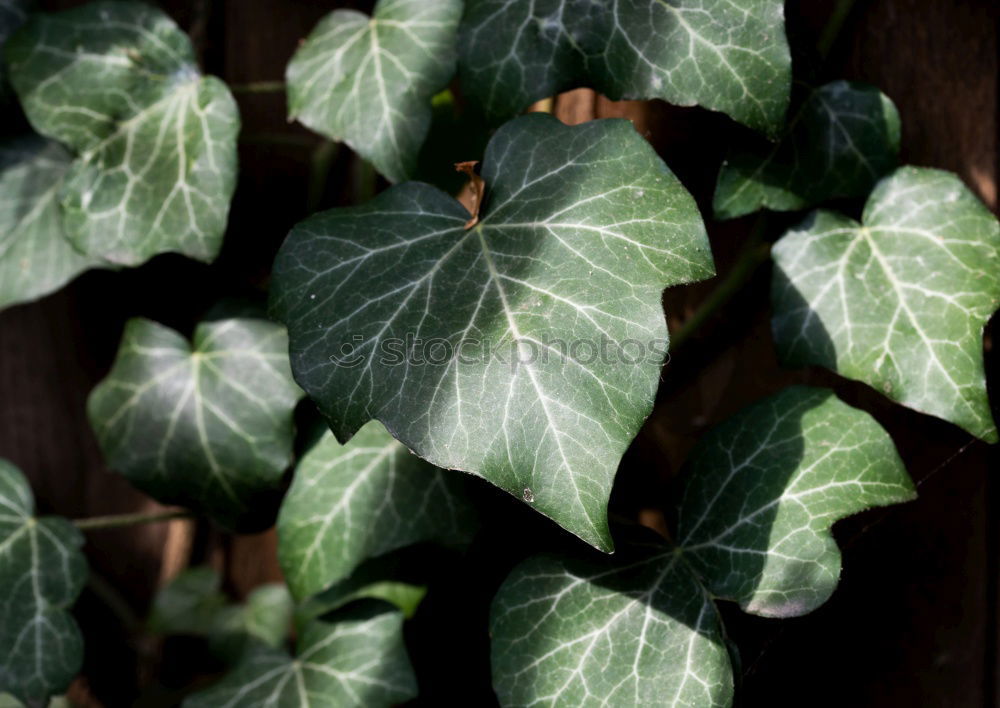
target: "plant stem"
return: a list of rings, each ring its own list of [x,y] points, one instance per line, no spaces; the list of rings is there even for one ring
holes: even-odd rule
[[[838,0],[817,42],[817,51],[821,59],[826,59],[836,42],[845,23],[855,4],[856,0]]]
[[[170,511],[123,514],[76,519],[72,523],[79,529],[85,531],[107,529],[162,522],[178,519],[191,519],[196,517],[191,511],[180,509],[175,509]]]
[[[313,150],[310,162],[310,172],[307,195],[307,213],[310,214],[314,212],[320,207],[327,188],[329,174],[333,163],[339,152],[339,143],[325,140]]]
[[[377,175],[373,165],[359,156],[356,156],[353,166],[353,198],[355,204],[361,204],[370,200],[375,196]]]
[[[258,81],[239,84],[230,84],[229,87],[233,93],[258,94],[264,94],[284,92],[286,88],[286,83],[282,80],[276,80],[272,81]]]
[[[757,217],[750,235],[731,270],[690,318],[685,321],[681,327],[671,338],[671,350],[675,351],[734,297],[751,277],[759,265],[765,261],[769,255],[770,245],[763,239],[767,229],[767,217],[763,214]]]
[[[113,585],[102,576],[91,570],[88,576],[87,587],[107,608],[121,623],[128,634],[137,634],[142,629],[142,622],[133,610],[129,604]]]

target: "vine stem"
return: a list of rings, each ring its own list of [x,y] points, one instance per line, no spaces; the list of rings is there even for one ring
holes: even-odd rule
[[[256,94],[264,94],[284,92],[287,88],[284,80],[274,80],[272,81],[258,81],[239,84],[230,84],[229,87],[233,93]]]
[[[97,530],[125,527],[144,524],[159,523],[179,519],[190,519],[195,518],[195,514],[187,510],[180,509],[168,510],[170,511],[123,514],[93,517],[73,520],[74,526],[82,531]]]
[[[817,51],[822,60],[827,57],[835,44],[845,23],[857,0],[838,0],[817,42]]]
[[[753,275],[759,265],[767,260],[770,250],[770,244],[766,242],[764,237],[767,230],[767,219],[762,215],[756,219],[750,235],[743,247],[735,263],[726,276],[710,294],[693,315],[686,320],[680,328],[671,338],[671,349],[676,350],[733,298]]]

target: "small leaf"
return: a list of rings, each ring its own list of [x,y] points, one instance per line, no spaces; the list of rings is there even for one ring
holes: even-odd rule
[[[256,319],[229,319],[201,323],[195,330],[193,346],[177,333],[150,320],[134,319],[127,323],[117,358],[109,376],[94,389],[88,403],[88,415],[109,464],[138,487],[164,503],[176,503],[206,512],[228,528],[259,528],[271,523],[284,472],[291,462],[293,435],[292,412],[301,392],[292,381],[286,353],[287,337],[282,326]]]
[[[788,366],[822,365],[844,376],[866,382],[890,398],[916,410],[948,420],[990,443],[998,440],[990,410],[983,365],[983,328],[1000,303],[1000,224],[955,175],[931,169],[902,168],[879,183],[867,202],[862,224],[837,213],[819,210],[785,235],[772,250],[776,266],[772,288],[773,326],[779,356]]]
[[[549,706],[729,706],[733,695],[733,682],[730,661],[715,606],[679,554],[662,545],[644,544],[625,549],[607,562],[586,561],[545,555],[533,557],[516,567],[498,591],[490,614],[493,684],[502,706],[542,705]]]
[[[431,98],[447,85],[455,69],[455,35],[462,8],[461,0],[378,0],[371,18],[354,10],[337,9],[322,20],[297,51],[287,69],[289,116],[332,140],[345,142],[391,181],[400,181],[412,175],[431,121]]]
[[[915,490],[888,434],[868,414],[842,403],[827,390],[793,386],[748,408],[712,430],[698,444],[687,467],[685,492],[680,508],[676,538],[687,558],[714,596],[739,602],[744,611],[766,616],[787,617],[808,613],[824,603],[835,589],[840,575],[841,555],[829,530],[834,521],[869,508],[915,499]]]
[[[273,275],[272,310],[290,329],[292,366],[298,381],[316,401],[338,438],[344,442],[373,417],[409,448],[438,467],[474,472],[509,492],[593,545],[611,550],[605,509],[618,462],[652,407],[668,339],[660,297],[664,287],[712,276],[713,266],[705,231],[693,199],[628,122],[608,119],[569,128],[549,115],[533,114],[507,123],[491,140],[481,169],[488,191],[477,226],[466,231],[467,211],[453,198],[427,185],[412,182],[391,188],[366,205],[321,213],[296,226],[278,254]]]
[[[367,708],[396,705],[416,696],[416,684],[402,639],[402,614],[385,603],[370,601],[346,608],[329,621],[315,620],[306,627],[299,637],[295,659],[282,650],[260,645],[253,647],[234,670],[217,684],[190,697],[182,704],[187,708],[218,708],[222,706],[245,706],[268,705],[299,708],[357,706]]]
[[[137,265],[159,253],[175,251],[203,261],[212,261],[220,249],[236,175],[236,138],[240,123],[235,102],[222,81],[199,75],[190,41],[164,13],[143,3],[103,1],[58,13],[34,15],[6,46],[11,79],[30,122],[38,132],[69,145],[78,154],[61,192],[69,237],[81,252],[125,265]]]
[[[544,1],[528,0],[466,0],[466,10],[459,33],[459,62],[463,87],[497,123],[514,116],[536,101],[585,84],[614,100],[660,98],[681,106],[699,105],[723,112],[742,123],[775,137],[783,125],[791,84],[791,60],[784,30],[784,3],[780,0],[678,0],[650,2],[596,2],[589,0]]]
[[[57,143],[32,134],[0,141],[0,192],[4,197],[0,202],[0,308],[33,300],[56,290],[90,267],[108,265],[101,259],[82,255],[73,248],[65,234],[58,198],[67,171],[70,167],[72,157]]]
[[[808,208],[835,198],[862,197],[867,195],[878,180],[896,166],[900,139],[900,118],[892,101],[873,86],[845,81],[836,81],[809,92],[778,145],[762,144],[729,157],[721,170],[714,198],[714,210],[717,218],[726,219],[738,217],[765,208],[777,211],[792,211]]]
[[[204,566],[186,569],[156,594],[149,620],[150,631],[160,634],[175,634],[207,637],[212,654],[229,663],[236,663],[249,647],[259,643],[276,648],[283,646],[289,634],[293,611],[293,602],[284,584],[265,584],[254,589],[243,604],[230,604],[221,590],[221,578],[214,569]]]
[[[34,503],[28,482],[17,468],[0,459],[0,617],[0,692],[7,692],[29,705],[45,704],[50,696],[64,692],[81,667],[83,659],[83,641],[79,630],[69,611],[84,586],[87,575],[87,565],[80,548],[83,542],[81,534],[65,519],[54,517],[38,518],[34,516]]]
[[[297,599],[305,599],[347,577],[365,559],[423,541],[462,544],[476,526],[475,514],[464,493],[469,482],[457,473],[438,469],[412,454],[375,421],[362,428],[347,445],[341,445],[329,431],[302,459],[296,470],[294,480],[282,505],[278,521],[279,559],[287,582]]]

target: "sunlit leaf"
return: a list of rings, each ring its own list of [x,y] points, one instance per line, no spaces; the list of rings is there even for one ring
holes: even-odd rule
[[[292,411],[301,393],[292,380],[287,357],[287,338],[283,327],[263,320],[239,318],[200,323],[194,333],[193,344],[174,331],[150,320],[134,319],[127,323],[117,358],[109,376],[93,390],[88,405],[89,418],[109,464],[138,487],[163,502],[182,504],[207,513],[230,528],[257,528],[272,522],[284,472],[291,462],[293,435]]]
[[[861,223],[831,211],[817,211],[785,235],[774,247],[775,272],[772,289],[774,335],[781,360],[790,365],[821,365],[849,378],[861,380],[903,405],[950,421],[986,441],[997,442],[997,430],[989,409],[983,359],[983,328],[1000,303],[1000,224],[955,175],[930,169],[902,168],[882,181],[870,196]]]
[[[34,129],[67,145],[78,154],[61,190],[68,235],[81,252],[125,265],[136,265],[161,252],[175,251],[203,261],[212,261],[220,248],[236,174],[236,138],[240,122],[235,103],[222,81],[200,75],[190,41],[164,13],[143,3],[100,1],[55,14],[36,14],[8,41],[7,56],[11,81]]]
[[[399,181],[411,176],[431,121],[431,98],[449,82],[455,68],[455,35],[462,8],[462,0],[379,0],[371,17],[353,10],[339,9],[326,16],[301,45],[287,68],[289,116],[332,139],[345,142],[392,181]]]
[[[549,115],[533,114],[509,122],[491,139],[481,168],[487,191],[478,226],[465,230],[469,214],[455,199],[427,185],[412,182],[391,188],[364,206],[332,210],[312,217],[294,228],[276,259],[271,295],[273,312],[289,326],[292,365],[297,380],[316,401],[339,439],[345,442],[370,419],[378,419],[403,444],[438,467],[474,472],[514,495],[593,545],[610,551],[606,506],[618,462],[651,409],[668,340],[661,300],[664,287],[712,276],[713,265],[703,224],[691,196],[629,123],[610,119],[568,128]]]

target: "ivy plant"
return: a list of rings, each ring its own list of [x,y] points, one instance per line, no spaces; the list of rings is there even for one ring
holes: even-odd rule
[[[287,56],[287,118],[348,147],[392,184],[369,181],[356,201],[302,216],[273,255],[265,312],[217,306],[199,293],[202,318],[128,319],[105,376],[92,390],[85,411],[105,464],[168,510],[72,520],[36,514],[29,477],[0,460],[0,705],[58,703],[82,668],[86,640],[71,613],[85,587],[120,613],[133,611],[84,560],[84,531],[178,518],[198,520],[198,558],[157,591],[145,616],[126,622],[141,646],[168,638],[204,644],[213,664],[171,698],[185,706],[390,706],[417,699],[433,681],[423,637],[447,622],[475,627],[500,705],[732,705],[738,694],[739,648],[727,636],[720,602],[768,619],[798,617],[817,609],[834,594],[844,561],[831,529],[843,517],[914,499],[915,489],[891,436],[872,415],[821,386],[779,387],[702,434],[677,477],[676,489],[650,501],[668,522],[641,529],[637,512],[612,501],[617,472],[655,406],[671,405],[660,381],[677,375],[668,360],[721,303],[740,295],[759,248],[746,250],[696,314],[664,312],[663,291],[716,277],[713,249],[726,248],[698,206],[710,203],[716,220],[819,208],[787,219],[756,216],[750,247],[770,243],[773,342],[783,365],[824,367],[910,409],[942,419],[989,443],[998,441],[983,356],[985,327],[1000,303],[1000,223],[955,174],[899,164],[902,123],[892,100],[874,86],[843,80],[792,88],[793,70],[780,0],[510,0],[378,0],[370,14],[335,8]],[[136,267],[167,251],[211,263],[225,238],[235,184],[239,113],[229,86],[199,69],[197,46],[164,12],[139,2],[98,1],[51,14],[23,1],[0,5],[3,100],[11,104],[0,134],[0,308],[53,293],[85,270]],[[655,99],[722,112],[744,126],[729,126],[714,194],[694,196],[629,120],[613,119],[566,125],[550,114],[554,93],[589,86],[610,98]],[[274,581],[238,593],[221,570],[218,539],[275,528]],[[466,186],[458,195],[438,156],[447,144],[484,147],[455,166]],[[483,606],[465,615],[447,591],[467,582]],[[311,164],[321,202],[331,162],[326,141]],[[672,345],[666,315],[689,317]],[[488,582],[453,569],[490,567]],[[497,538],[520,547],[494,553]]]

